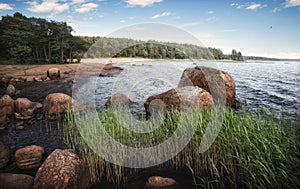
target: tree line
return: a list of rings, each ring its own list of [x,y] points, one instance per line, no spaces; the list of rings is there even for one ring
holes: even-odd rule
[[[2,20],[0,22],[0,59],[4,61],[9,60],[16,63],[65,63],[67,59],[80,59],[85,51],[88,49],[91,44],[87,41],[80,37],[71,35],[73,28],[65,23],[67,22],[48,21],[44,19],[32,17],[28,18],[18,12],[11,16],[2,16]]]
[[[65,22],[49,21],[45,19],[32,17],[30,19],[18,12],[12,15],[2,16],[0,23],[0,64],[5,61],[24,64],[31,63],[64,63],[69,62],[74,59],[80,60],[84,55],[89,58],[114,57],[139,57],[165,59],[185,59],[189,58],[200,59],[214,59],[218,60],[225,59],[240,61],[244,60],[241,52],[234,50],[228,55],[224,54],[220,49],[212,48],[207,48],[195,45],[153,41],[154,40],[145,41],[122,38],[92,37],[88,36],[73,36],[72,33],[75,30]]]
[[[223,53],[220,49],[212,48],[207,48],[200,46],[189,44],[182,44],[167,42],[163,42],[155,41],[151,40],[147,41],[136,40],[123,38],[115,38],[99,37],[96,43],[92,45],[87,53],[87,57],[91,58],[112,57],[141,57],[146,58],[169,59],[187,59],[191,58],[194,59],[223,60],[225,59],[239,61],[243,61],[244,59],[241,52],[239,52],[233,49],[231,54],[227,55]]]

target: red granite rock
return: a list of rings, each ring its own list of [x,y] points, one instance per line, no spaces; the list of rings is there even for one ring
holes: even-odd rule
[[[83,189],[87,187],[90,181],[90,177],[88,169],[86,165],[83,160],[78,157],[75,153],[69,150],[63,150],[57,149],[50,154],[38,171],[35,178],[34,183],[33,189],[41,189],[39,188],[48,189]]]
[[[144,186],[144,189],[178,189],[180,188],[176,181],[174,179],[166,177],[155,176],[151,176],[153,177],[150,177]]]
[[[210,93],[213,97],[215,102],[221,100],[221,101],[225,100],[227,104],[231,106],[234,104],[236,91],[235,83],[233,79],[230,74],[224,71],[213,68],[201,66],[197,66],[199,67],[185,69],[180,81],[178,87],[191,86],[197,86],[204,89]]]
[[[190,108],[198,108],[200,109],[207,108],[213,105],[213,100],[211,95],[206,91],[205,90],[195,86],[185,86],[187,87],[182,87],[170,90],[160,94],[151,96],[148,98],[144,104],[146,111],[146,112],[151,114],[151,111],[157,109],[165,108],[168,110],[178,109],[179,110]]]

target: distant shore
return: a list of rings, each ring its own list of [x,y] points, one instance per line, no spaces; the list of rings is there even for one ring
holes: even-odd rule
[[[63,64],[52,64],[30,65],[0,65],[0,78],[5,77],[13,77],[17,78],[19,77],[26,78],[28,82],[29,81],[33,81],[33,77],[45,76],[47,72],[47,70],[54,67],[59,69],[61,73],[61,79],[64,79],[73,78],[77,71],[79,65],[80,67],[80,71],[84,71],[92,73],[96,73],[101,71],[103,64],[111,64],[127,62],[131,62],[144,61],[150,60],[152,59],[140,58],[104,58],[102,59],[82,59],[81,63]],[[83,66],[87,63],[96,63],[94,64],[93,64],[92,68]]]

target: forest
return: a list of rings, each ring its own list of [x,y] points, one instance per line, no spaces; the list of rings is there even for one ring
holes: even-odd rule
[[[71,33],[75,30],[65,22],[49,21],[45,19],[32,17],[28,18],[17,11],[11,16],[7,15],[2,17],[0,24],[0,64],[46,64],[69,63],[73,60],[80,62],[81,58],[86,57],[92,58],[111,57],[139,57],[165,59],[185,59],[189,58],[222,60],[225,59],[240,61],[244,60],[242,53],[233,49],[231,54],[225,55],[220,49],[212,48],[206,48],[190,44],[182,44],[166,42],[151,41],[144,41],[122,38],[93,37],[87,36],[75,36]]]

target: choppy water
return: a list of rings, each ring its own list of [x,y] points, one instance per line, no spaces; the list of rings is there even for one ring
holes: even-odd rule
[[[300,62],[286,62],[278,61],[274,62],[268,61],[251,61],[238,63],[228,62],[202,62],[198,63],[188,62],[150,61],[146,62],[126,63],[116,64],[125,70],[118,75],[107,77],[97,77],[90,80],[95,87],[94,98],[96,106],[100,108],[104,107],[105,103],[110,96],[115,93],[120,92],[128,96],[135,104],[134,112],[143,108],[143,104],[148,97],[152,95],[161,93],[177,86],[184,69],[188,67],[194,67],[198,65],[203,65],[217,68],[226,71],[231,74],[234,79],[236,84],[237,100],[252,109],[263,108],[271,108],[277,111],[285,110],[294,115],[299,112],[300,98],[299,84],[300,82]],[[81,89],[85,91],[90,85],[89,83]]]

